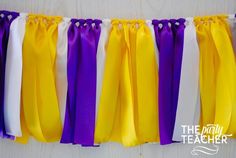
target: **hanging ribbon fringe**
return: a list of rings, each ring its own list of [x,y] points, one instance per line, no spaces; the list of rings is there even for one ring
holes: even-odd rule
[[[183,133],[181,125],[198,125],[202,127],[208,124],[220,125],[223,129],[222,134],[231,134],[236,138],[236,65],[235,61],[236,45],[236,18],[231,15],[210,16],[189,18],[155,20],[133,20],[107,19],[103,20],[93,19],[74,19],[51,16],[29,14],[6,11],[0,11],[0,136],[14,140],[21,143],[27,143],[30,136],[41,142],[56,142],[78,144],[85,146],[92,146],[111,141],[120,143],[128,147],[148,143],[170,144],[174,142],[181,142]]]

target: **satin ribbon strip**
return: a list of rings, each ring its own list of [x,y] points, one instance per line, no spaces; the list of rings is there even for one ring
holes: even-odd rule
[[[112,20],[112,26],[107,45],[105,65],[102,88],[98,112],[98,116],[95,134],[95,142],[100,143],[110,141],[120,142],[125,146],[132,146],[147,142],[155,142],[159,140],[158,130],[157,89],[157,65],[155,47],[152,35],[148,25],[142,20],[118,20]],[[110,89],[110,85],[114,85],[112,89]],[[148,91],[151,93],[144,93]]]
[[[67,59],[68,45],[68,41],[67,34],[70,24],[70,19],[68,18],[63,18],[62,22],[58,24],[58,36],[57,47],[56,64],[55,68],[56,80],[56,85],[58,101],[60,109],[62,123],[64,123],[65,111],[66,107],[67,85]]]
[[[141,23],[137,31],[136,40],[136,52],[135,56],[136,62],[136,85],[137,101],[136,101],[138,108],[138,118],[137,116],[138,124],[138,128],[136,129],[138,133],[138,138],[140,142],[155,142],[159,141],[158,116],[158,68],[156,59],[155,44],[151,31],[146,23]]]
[[[184,39],[183,56],[182,61],[181,74],[179,86],[179,92],[178,103],[175,121],[175,125],[173,135],[173,140],[176,141],[182,141],[182,139],[181,135],[184,134],[181,125],[196,125],[194,120],[199,120],[199,112],[201,111],[197,110],[200,108],[199,101],[199,51],[196,34],[195,26],[192,18],[188,18],[187,20],[186,18],[186,27],[184,33]]]
[[[101,92],[99,101],[98,106],[99,106],[97,114],[97,118],[95,132],[95,142],[97,143],[101,143],[109,141],[111,136],[113,127],[115,120],[115,116],[118,109],[116,108],[117,106],[117,101],[119,89],[120,68],[121,64],[122,55],[120,54],[121,50],[121,35],[119,32],[118,27],[112,24],[110,34],[109,34],[106,48],[106,52],[105,56],[106,56],[104,68],[103,78]],[[112,85],[112,88],[109,87]]]
[[[5,80],[4,105],[4,119],[5,123],[6,131],[7,134],[15,136],[20,137],[22,136],[20,119],[21,99],[22,66],[22,48],[23,40],[25,32],[25,28],[26,18],[27,14],[21,13],[12,23],[10,29],[9,39],[8,44],[6,62]]]
[[[212,17],[196,17],[195,20],[198,39],[200,51],[200,81],[201,103],[201,126],[211,123],[217,124],[223,127],[222,134],[229,133],[234,134],[236,129],[232,124],[236,123],[235,122],[235,110],[234,106],[236,105],[235,99],[236,93],[235,85],[236,79],[236,71],[235,58],[229,32],[229,27],[226,21],[226,16],[216,16]],[[224,45],[221,44],[224,43]]]
[[[30,14],[27,18],[26,26],[25,35],[23,43],[23,62],[22,85],[22,104],[24,120],[23,124],[32,136],[39,141],[44,142],[52,142],[60,140],[62,128],[60,114],[57,98],[56,91],[55,71],[56,49],[56,45],[58,34],[58,24],[61,20],[61,17],[49,17],[42,15],[36,15]]]
[[[97,53],[97,72],[96,89],[96,121],[97,119],[97,115],[99,107],[100,97],[101,96],[102,84],[104,72],[104,68],[106,57],[106,50],[107,42],[110,31],[110,20],[108,19],[106,19],[102,21],[101,28],[101,32],[98,44]]]
[[[101,29],[99,24],[103,21],[89,19],[85,20],[81,19],[72,19],[71,24],[68,31],[68,54],[67,69],[68,87],[67,98],[66,113],[64,127],[62,136],[61,143],[67,143],[80,144],[83,146],[93,146],[94,144],[95,113],[96,107],[96,61],[97,47]]]
[[[199,23],[201,22],[200,18],[196,19],[195,18],[197,36],[198,40],[199,47],[200,53],[200,57],[199,78],[200,87],[201,103],[201,123],[200,121],[201,126],[205,126],[205,125],[214,123],[214,119],[215,113],[214,114],[215,108],[215,91],[216,77],[215,73],[216,73],[214,61],[215,57],[215,48],[210,35],[209,24],[211,23]]]
[[[131,60],[130,56],[134,53],[135,40],[130,40],[136,36],[136,33],[134,25],[128,21],[115,19],[112,22],[113,27],[116,32],[116,38],[119,39],[120,37],[120,41],[118,42],[119,46],[118,52],[117,52],[120,57],[118,57],[120,62],[119,69],[119,77],[115,80],[118,80],[118,93],[117,98],[115,115],[114,119],[114,123],[110,139],[110,141],[119,142],[125,146],[133,146],[139,144],[136,131],[135,130],[135,116],[134,97],[132,91],[133,86]],[[109,50],[108,53],[113,50],[116,48],[114,46],[113,49]],[[104,82],[108,88],[108,86],[104,79]],[[111,46],[114,41],[108,41],[111,42]],[[108,66],[110,65],[105,65]]]
[[[229,18],[230,30],[231,28],[232,43],[234,50],[234,54],[236,58],[236,13],[235,16],[234,14],[230,20]],[[233,138],[236,138],[236,130],[234,125],[236,124],[236,110],[235,106],[233,106],[231,120],[228,131],[226,132],[229,134],[233,134]]]
[[[226,19],[228,17],[223,17],[225,18],[220,18],[219,23],[216,19],[216,23],[212,23],[212,27],[211,31],[218,55],[220,59],[219,63],[219,67],[217,75],[216,94],[216,114],[215,118],[214,123],[217,124],[221,125],[223,128],[223,133],[233,134],[234,138],[236,135],[236,129],[235,125],[236,121],[236,106],[235,108],[236,102],[236,69],[235,56],[232,43],[232,35],[230,31],[230,27]],[[231,117],[229,121],[228,119],[230,115],[231,113]],[[224,46],[221,44],[225,42]],[[228,125],[228,130],[227,128]]]
[[[151,32],[154,43],[155,51],[156,60],[158,69],[159,71],[159,51],[156,43],[155,32],[152,22],[152,20],[146,20],[146,22]]]
[[[0,51],[0,137],[13,139],[14,137],[9,135],[6,133],[4,117],[4,96],[5,78],[5,69],[6,65],[7,49],[9,36],[10,28],[12,21],[19,16],[19,13],[15,12],[4,11],[0,11],[0,44],[1,42]]]
[[[156,42],[158,46],[159,50],[159,117],[160,139],[160,144],[168,144],[172,143],[172,138],[175,121],[175,116],[177,107],[179,90],[179,84],[181,69],[182,57],[184,36],[184,32],[185,24],[184,26],[185,19],[180,19],[176,20],[172,19],[173,20],[163,20],[159,21],[154,19],[153,22],[155,32]]]

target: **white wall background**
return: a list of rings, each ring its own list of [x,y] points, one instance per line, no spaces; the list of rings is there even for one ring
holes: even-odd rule
[[[0,9],[4,9],[22,12],[43,13],[49,15],[60,15],[69,17],[92,18],[129,18],[127,19],[136,18],[141,18],[150,19],[157,18],[184,17],[200,15],[207,15],[223,13],[231,14],[236,12],[236,0],[46,0],[0,0]],[[82,148],[78,146],[58,144],[60,143],[45,144],[39,143],[33,140],[30,141],[29,144],[25,145],[18,144],[8,140],[0,139],[0,158],[75,158],[73,157],[82,158],[176,158],[183,158],[194,157],[190,153],[192,146],[188,145],[175,144],[164,146],[149,144],[131,148],[123,148],[121,145],[108,143],[96,148]],[[200,157],[235,158],[236,156],[236,140],[233,140],[226,145],[221,145],[218,155],[212,156],[208,156],[204,155]]]

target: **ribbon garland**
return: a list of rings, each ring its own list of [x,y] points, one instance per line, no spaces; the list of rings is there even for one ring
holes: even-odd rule
[[[115,19],[111,20],[85,19],[74,19],[51,16],[29,14],[6,11],[0,11],[0,71],[0,137],[9,138],[21,143],[27,143],[30,136],[42,142],[56,142],[78,144],[86,147],[111,141],[118,142],[128,147],[148,143],[159,143],[163,145],[181,141],[182,130],[181,125],[197,125],[218,124],[223,127],[223,134],[232,134],[236,138],[236,130],[235,126],[236,120],[236,65],[235,61],[236,39],[236,24],[234,16],[210,16],[189,18],[155,20],[127,20]]]

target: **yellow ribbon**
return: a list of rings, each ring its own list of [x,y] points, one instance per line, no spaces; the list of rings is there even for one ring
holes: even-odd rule
[[[119,88],[121,60],[122,60],[121,47],[122,42],[121,41],[122,36],[118,27],[113,25],[111,28],[111,30],[108,41],[106,51],[106,56],[104,72],[102,87],[99,106],[98,109],[98,113],[95,132],[95,142],[98,143],[109,141],[112,132],[114,121],[115,123],[115,115],[118,109],[117,104]]]
[[[138,115],[137,119],[138,123],[138,137],[141,142],[159,142],[159,133],[158,124],[159,126],[158,117],[158,74],[156,57],[155,53],[155,42],[150,31],[148,27],[145,23],[142,23],[139,28],[137,32],[136,55],[136,68],[137,76],[136,80],[137,84],[137,97]]]
[[[201,103],[201,125],[204,126],[207,124],[219,124],[223,129],[222,134],[229,133],[229,132],[234,133],[236,132],[236,128],[235,124],[230,126],[230,122],[236,123],[235,116],[236,97],[236,68],[234,54],[230,37],[231,37],[228,26],[224,16],[213,16],[211,17],[195,18],[196,27],[200,51],[200,81]],[[228,128],[230,130],[227,132]]]
[[[23,64],[22,87],[22,110],[23,108],[21,115],[25,118],[21,120],[22,126],[25,126],[27,130],[22,130],[24,132],[29,131],[29,134],[39,141],[43,142],[47,142],[58,141],[61,136],[62,128],[55,86],[55,74],[54,69],[56,53],[56,49],[57,35],[58,34],[57,27],[62,18],[58,17],[48,17],[41,15],[29,15],[26,24],[26,28],[24,40],[23,45]],[[21,142],[27,142],[27,134],[23,133],[23,138],[17,138],[16,141]]]
[[[210,32],[210,23],[206,20],[204,21],[200,18],[195,18],[196,28],[198,41],[199,45],[200,55],[200,70],[199,74],[200,80],[200,86],[201,106],[201,123],[200,121],[201,126],[205,126],[205,125],[214,123],[214,119],[215,115],[214,110],[215,112],[215,102],[216,80],[215,82],[216,74],[216,70],[214,62],[216,49],[213,42]]]
[[[143,20],[135,20],[131,21],[127,20],[112,20],[112,26],[106,50],[106,59],[103,82],[98,114],[97,123],[95,133],[95,142],[100,143],[108,141],[113,141],[122,143],[125,146],[132,146],[147,142],[155,142],[159,140],[158,127],[158,109],[157,76],[157,66],[154,43],[150,30]]]

